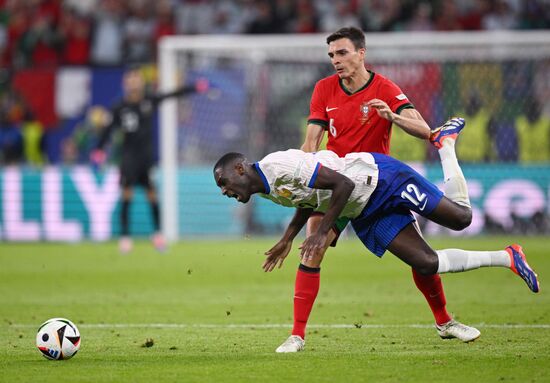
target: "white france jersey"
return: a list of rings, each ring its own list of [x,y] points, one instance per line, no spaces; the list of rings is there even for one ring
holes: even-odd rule
[[[268,155],[254,165],[263,180],[267,193],[259,195],[281,205],[289,207],[310,208],[320,212],[326,212],[329,206],[332,191],[313,188],[320,167],[324,166],[346,176],[354,182],[355,187],[348,201],[339,217],[355,218],[360,214],[367,203],[378,182],[378,168],[371,153],[351,153],[342,158],[338,157],[334,152],[325,150],[314,153],[307,153],[300,150],[291,149],[286,151],[275,152]]]

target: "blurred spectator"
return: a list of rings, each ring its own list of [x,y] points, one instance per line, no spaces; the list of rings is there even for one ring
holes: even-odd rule
[[[85,65],[89,63],[90,49],[90,41],[91,25],[87,19],[78,15],[73,11],[69,9],[67,9],[63,12],[59,29],[63,45],[61,56],[63,64],[76,65]]]
[[[431,19],[432,7],[430,3],[425,2],[417,3],[413,10],[411,19],[406,25],[406,29],[412,31],[428,31],[433,30],[433,24]]]
[[[95,26],[92,38],[92,45],[91,54],[92,62],[98,65],[116,65],[122,63],[123,45],[123,37],[122,24],[123,18],[121,1],[117,0],[101,0],[100,7],[95,16]]]
[[[23,138],[22,136],[19,122],[10,119],[8,115],[0,114],[0,163],[6,165],[14,164],[22,162],[23,158]]]
[[[313,7],[309,0],[273,0],[274,6],[274,10],[275,18],[280,25],[281,32],[285,33],[289,33],[293,32],[293,28],[296,20],[297,20],[297,8],[301,6],[309,8],[310,11],[314,12]]]
[[[154,28],[153,39],[154,43],[154,47],[157,47],[159,41],[162,37],[176,34],[175,22],[174,21],[173,12],[171,4],[169,0],[162,0],[157,3],[155,7],[156,18]]]
[[[253,9],[252,18],[246,28],[246,32],[252,34],[258,34],[281,33],[283,32],[281,27],[278,23],[275,16],[274,10],[269,1],[264,0],[260,0],[255,3]]]
[[[7,19],[6,22],[6,39],[5,48],[3,52],[3,60],[6,66],[14,66],[19,67],[23,58],[18,55],[17,47],[29,24],[29,18],[27,13],[23,4],[14,1],[6,3],[5,14]]]
[[[522,29],[546,29],[550,28],[550,4],[548,1],[540,0],[524,0],[522,3],[522,7],[520,11],[520,20],[517,26]]]
[[[359,6],[359,15],[362,22],[363,29],[366,31],[388,31],[392,30],[395,23],[399,20],[401,5],[399,0],[372,0],[368,1],[364,0]]]
[[[210,2],[206,0],[176,0],[176,7],[175,11],[177,30],[179,34],[209,34],[213,27],[214,12],[215,2]]]
[[[289,28],[292,33],[313,33],[318,32],[319,19],[318,14],[316,10],[311,1],[307,0],[298,1],[296,9],[296,16],[293,23],[289,23]]]
[[[27,111],[22,125],[23,149],[25,159],[28,164],[34,166],[40,166],[44,164],[44,154],[43,156],[44,148],[43,136],[44,130],[43,125],[37,120],[36,120],[31,112]]]
[[[550,119],[541,113],[541,107],[539,101],[532,99],[526,106],[526,114],[519,116],[516,120],[516,127],[519,144],[519,157],[521,162],[550,162]]]
[[[458,16],[459,14],[456,3],[452,1],[443,1],[439,3],[439,8],[435,10],[434,25],[434,29],[440,31],[453,31],[462,29]]]
[[[47,9],[44,11],[36,10],[32,16],[29,29],[22,35],[19,43],[18,48],[23,58],[23,65],[28,66],[51,66],[59,64],[59,54],[61,43],[61,38],[55,22],[57,15]]]
[[[482,25],[483,19],[486,14],[490,8],[490,0],[476,0],[468,2],[464,1],[465,5],[463,5],[460,18],[459,18],[462,29],[467,30],[482,30]]]
[[[130,1],[130,11],[129,15],[124,22],[124,36],[125,58],[125,62],[136,63],[140,63],[151,62],[154,57],[153,41],[155,26],[154,20],[151,17],[151,13],[149,7],[149,3],[144,0]]]
[[[494,30],[513,29],[518,26],[517,20],[517,16],[512,8],[510,4],[507,0],[494,0],[491,4],[489,11],[483,18],[482,23],[483,29],[490,30]]]
[[[355,12],[352,12],[351,3],[347,0],[335,0],[333,3],[333,9],[329,12],[327,12],[321,16],[320,25],[321,32],[322,31],[328,32],[337,30],[343,26],[347,26],[360,27],[360,21],[358,17]]]
[[[35,13],[35,17],[43,17],[51,21],[52,25],[56,26],[60,20],[61,14],[62,4],[65,0],[28,0],[27,2],[30,9],[32,9]]]
[[[214,34],[233,34],[244,33],[245,27],[251,12],[246,8],[243,9],[242,3],[240,6],[235,0],[221,0],[216,3],[213,11],[212,28],[210,32]]]
[[[494,158],[491,138],[489,134],[489,128],[491,116],[490,112],[485,108],[480,97],[477,92],[471,92],[465,104],[464,111],[456,111],[456,115],[464,117],[467,123],[467,128],[462,131],[456,143],[456,148],[457,156],[461,161],[468,162],[478,162],[489,161]]]
[[[507,162],[516,162],[518,159],[518,140],[513,118],[509,114],[504,106],[502,106],[493,116],[489,128],[489,134],[492,139],[498,161]]]
[[[0,9],[0,52],[4,52],[7,42],[7,21],[9,16],[7,13]],[[4,63],[3,62],[1,55],[0,58],[0,65]]]
[[[96,11],[99,4],[99,0],[64,0],[64,6],[76,12],[79,16],[86,17],[91,17]]]

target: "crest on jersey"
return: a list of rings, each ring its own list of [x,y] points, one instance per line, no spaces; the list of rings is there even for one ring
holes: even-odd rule
[[[291,191],[285,188],[277,188],[279,189],[275,189],[276,194],[284,198],[288,198],[292,196],[292,195]]]
[[[361,121],[363,123],[368,119],[369,107],[367,103],[368,102],[364,102],[360,105]]]

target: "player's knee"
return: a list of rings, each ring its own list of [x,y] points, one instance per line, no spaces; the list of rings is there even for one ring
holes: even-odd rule
[[[425,251],[420,261],[413,267],[415,271],[424,276],[429,275],[433,275],[437,273],[438,267],[438,259],[437,254],[433,251]]]
[[[459,231],[463,230],[468,227],[469,227],[472,221],[472,212],[471,208],[465,207],[461,207],[456,215],[455,219],[452,226],[450,228],[453,230]]]

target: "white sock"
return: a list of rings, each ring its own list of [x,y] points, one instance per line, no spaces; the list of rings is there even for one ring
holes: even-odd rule
[[[441,161],[444,177],[444,188],[445,196],[457,204],[464,206],[471,207],[466,181],[457,159],[455,149],[455,140],[450,138],[443,140],[442,147],[438,150]]]
[[[476,269],[482,267],[506,267],[510,268],[511,264],[511,260],[509,254],[505,250],[495,251],[472,251],[457,249],[436,250],[439,259],[438,274],[450,272],[459,272]]]

